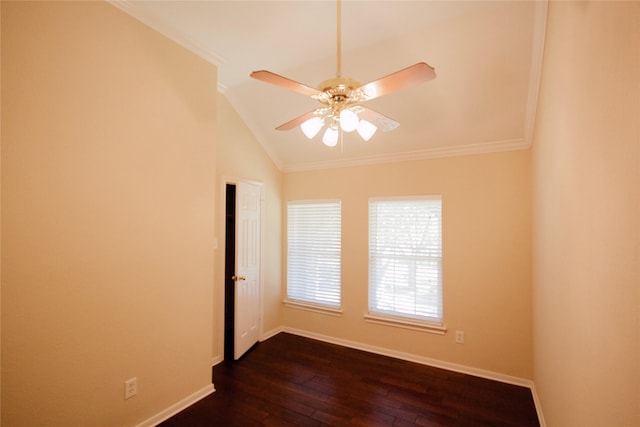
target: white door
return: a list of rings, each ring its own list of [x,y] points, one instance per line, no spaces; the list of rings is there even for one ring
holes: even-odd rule
[[[235,289],[234,359],[238,359],[254,344],[258,341],[259,335],[260,303],[260,288],[259,284],[260,270],[260,194],[261,190],[259,186],[243,182],[237,184],[236,211],[236,244]]]

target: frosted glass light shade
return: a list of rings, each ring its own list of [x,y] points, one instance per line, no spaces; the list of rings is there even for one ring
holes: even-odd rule
[[[359,120],[357,116],[353,111],[348,108],[344,108],[340,113],[340,126],[344,132],[350,132],[356,129],[358,125]]]
[[[366,141],[368,141],[374,134],[377,130],[377,127],[371,123],[365,120],[360,120],[360,121],[357,127],[357,131],[362,138]]]
[[[337,145],[338,139],[338,130],[330,127],[325,131],[323,138],[323,143],[329,147],[333,147]]]
[[[312,139],[320,130],[324,124],[324,121],[318,117],[314,117],[304,122],[300,126],[301,130],[307,138]]]

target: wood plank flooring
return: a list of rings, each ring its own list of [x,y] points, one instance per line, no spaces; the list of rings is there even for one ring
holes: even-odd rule
[[[231,426],[452,426],[539,426],[530,389],[435,368],[321,342],[281,332],[267,341],[258,344],[237,362],[224,362],[214,367],[213,373],[216,392],[159,425],[164,427]]]

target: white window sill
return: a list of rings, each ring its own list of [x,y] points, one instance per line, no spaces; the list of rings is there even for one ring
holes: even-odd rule
[[[445,326],[433,323],[424,322],[416,320],[387,317],[374,314],[365,314],[364,317],[367,322],[389,326],[425,332],[443,335],[447,332],[447,328]]]
[[[286,307],[300,309],[334,316],[341,317],[343,312],[341,308],[325,306],[309,303],[299,301],[289,300],[288,299],[282,301]]]

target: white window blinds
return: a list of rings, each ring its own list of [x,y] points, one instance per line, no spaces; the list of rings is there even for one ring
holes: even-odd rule
[[[405,317],[439,323],[442,323],[442,256],[441,197],[436,196],[404,199],[370,199],[369,204],[369,312],[377,314]]]
[[[340,286],[341,274],[341,204],[339,200],[325,200],[321,201],[288,202],[287,249],[287,298],[290,299],[333,307],[339,307],[341,294]]]

